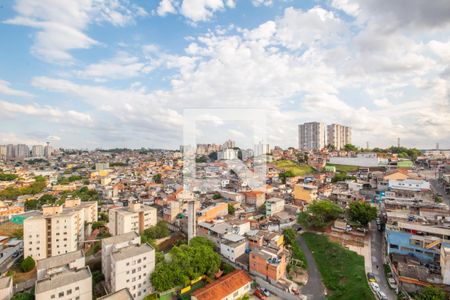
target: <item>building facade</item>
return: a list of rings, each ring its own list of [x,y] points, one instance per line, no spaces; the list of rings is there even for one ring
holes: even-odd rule
[[[84,241],[84,214],[83,210],[69,208],[64,210],[62,206],[44,206],[41,214],[25,219],[24,224],[24,257],[30,256],[37,260],[78,250]]]
[[[326,135],[325,124],[318,122],[308,122],[310,123],[305,123],[298,126],[298,131],[299,149],[304,150],[320,150],[326,146]]]
[[[109,209],[109,224],[108,222],[109,232],[113,235],[117,235],[122,234],[133,231],[140,233],[142,233],[145,229],[156,225],[157,221],[157,212],[156,208],[138,203],[131,203],[129,207],[120,208],[114,209]]]
[[[334,149],[339,150],[343,149],[346,144],[351,144],[351,128],[343,125],[335,124],[331,124],[327,126],[327,145],[330,145],[334,147]]]

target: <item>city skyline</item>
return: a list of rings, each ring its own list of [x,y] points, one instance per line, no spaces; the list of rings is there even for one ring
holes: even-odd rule
[[[404,146],[428,149],[439,143],[440,148],[450,148],[450,93],[448,65],[450,61],[450,3],[446,1],[385,1],[365,0],[301,1],[257,0],[249,1],[219,0],[214,2],[177,0],[151,1],[73,1],[57,3],[48,1],[10,0],[2,4],[0,15],[2,34],[0,89],[0,144],[41,144],[49,140],[55,147],[90,149],[124,147],[177,149],[182,142],[183,110],[189,108],[260,108],[268,111],[268,144],[284,147],[297,147],[297,125],[305,122],[318,121],[328,124],[344,124],[352,128],[352,143],[364,148],[368,141],[372,147],[388,147],[396,144],[399,136]],[[213,120],[202,129],[212,128],[211,142],[232,138],[239,142],[247,135],[245,129],[234,124],[222,126],[220,120]]]

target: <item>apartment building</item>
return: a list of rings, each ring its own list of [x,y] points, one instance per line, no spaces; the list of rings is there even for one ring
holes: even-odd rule
[[[43,206],[41,214],[25,219],[24,224],[24,257],[31,256],[36,260],[40,260],[46,258],[71,252],[78,250],[84,241],[84,211],[77,208],[64,208],[62,206]]]
[[[326,146],[326,133],[325,124],[318,122],[308,122],[310,123],[305,123],[298,126],[298,131],[299,149],[304,150],[320,150]]]
[[[273,216],[273,215],[283,211],[284,210],[285,200],[280,198],[269,198],[265,203],[266,212],[266,216]]]
[[[109,283],[110,291],[115,292],[125,288],[129,290],[135,300],[140,300],[153,291],[150,282],[150,276],[155,268],[155,251],[149,244],[143,244],[141,245],[132,245],[123,248],[117,249],[111,253],[111,275]]]
[[[232,272],[198,290],[194,291],[191,296],[191,299],[196,300],[230,300],[241,299],[245,294],[249,294],[251,290],[251,284],[253,280],[251,278],[244,270],[236,270]]]
[[[147,228],[156,225],[157,221],[157,212],[156,208],[138,203],[131,203],[129,207],[125,207],[113,209],[109,209],[109,224],[108,222],[109,232],[113,235],[117,235],[133,231],[141,233]]]
[[[336,150],[340,150],[343,149],[346,144],[351,144],[351,128],[343,125],[335,124],[331,124],[327,126],[327,145],[332,145]]]
[[[111,254],[119,249],[133,245],[140,245],[141,242],[140,235],[134,231],[132,231],[127,233],[119,235],[114,236],[109,238],[102,239],[102,273],[104,274],[106,283],[110,281],[111,273]]]
[[[80,250],[40,260],[37,264],[37,279],[35,285],[35,300],[61,299],[70,300],[91,300],[93,295],[92,286],[92,276],[89,267],[85,265],[85,258],[81,250]]]
[[[11,276],[6,276],[1,278],[0,279],[0,300],[10,300],[12,297],[14,293],[13,288],[13,277]]]
[[[32,157],[41,158],[39,157],[44,157],[44,146],[42,145],[33,145],[32,147],[31,154],[32,152]]]
[[[0,159],[5,160],[7,157],[7,146],[5,145],[0,145]]]
[[[134,300],[133,296],[131,294],[128,289],[127,290],[126,288],[113,293],[112,293],[102,297],[98,298],[98,300]]]
[[[97,201],[88,201],[82,202],[81,199],[76,197],[77,198],[68,198],[65,200],[64,207],[69,208],[79,209],[83,211],[84,217],[85,222],[90,223],[92,223],[98,221],[98,205]]]

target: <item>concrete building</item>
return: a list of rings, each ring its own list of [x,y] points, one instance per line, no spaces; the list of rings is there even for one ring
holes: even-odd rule
[[[388,159],[380,156],[376,153],[359,153],[355,156],[331,157],[329,160],[330,163],[340,165],[347,165],[363,167],[373,167],[384,166],[388,164]]]
[[[133,231],[124,234],[118,235],[108,238],[102,239],[102,273],[104,274],[106,283],[110,281],[111,273],[111,254],[119,249],[133,245],[140,245],[141,240],[139,234]]]
[[[14,159],[15,155],[15,146],[13,144],[9,144],[5,147],[7,148],[6,153],[6,159]]]
[[[226,241],[221,242],[220,247],[220,252],[222,256],[233,262],[235,262],[237,258],[244,254],[246,249],[246,242],[244,237],[242,240],[236,241],[224,240]]]
[[[77,208],[67,208],[63,209],[63,206],[44,206],[40,215],[35,216],[25,219],[24,224],[24,257],[31,256],[36,260],[40,260],[46,258],[71,252],[78,250],[84,241],[84,211]]]
[[[253,280],[251,278],[244,270],[236,270],[232,272],[198,290],[194,291],[191,296],[191,299],[196,300],[233,300],[242,298],[245,294],[249,294],[251,290],[251,284]]]
[[[19,144],[15,146],[14,151],[14,158],[17,159],[23,159],[29,157],[29,148],[27,145],[23,144]]]
[[[255,248],[250,252],[249,259],[249,267],[250,273],[258,275],[270,281],[277,281],[285,276],[286,268],[286,258],[284,253],[282,252],[278,255],[264,248]]]
[[[113,249],[113,250],[110,256],[111,268],[111,276],[108,283],[111,292],[115,292],[127,288],[135,300],[140,300],[153,291],[149,280],[151,275],[155,268],[155,251],[149,244],[143,244],[141,245],[132,245],[118,249]]]
[[[44,157],[44,146],[42,145],[34,145],[33,144],[31,154],[32,152],[32,157],[41,158],[39,157]]]
[[[83,211],[84,217],[85,222],[90,223],[92,223],[98,221],[98,205],[97,201],[86,201],[82,202],[80,198],[70,198],[70,197],[65,200],[64,207],[69,208],[79,209]]]
[[[113,235],[117,235],[133,231],[140,233],[142,233],[145,229],[156,225],[157,221],[157,212],[156,208],[138,203],[131,203],[129,207],[118,208],[109,210],[109,224],[108,222],[109,232]]]
[[[0,278],[0,300],[9,300],[12,298],[13,294],[13,277],[11,276],[7,276]]]
[[[258,156],[263,155],[270,154],[270,145],[268,144],[264,144],[261,142],[260,142],[254,146],[254,156]]]
[[[285,200],[280,198],[269,198],[265,203],[266,212],[266,216],[272,216],[277,213],[281,212],[284,210]]]
[[[7,146],[5,145],[0,145],[0,158],[1,160],[5,160],[7,157]]]
[[[60,299],[68,299],[91,300],[93,295],[92,286],[92,276],[89,267],[85,265],[85,258],[81,250],[44,259],[37,262],[37,279],[35,285],[35,296],[36,300]]]
[[[220,152],[218,152],[218,160],[229,160],[238,159],[238,154],[239,150],[230,148],[227,148]]]
[[[318,122],[308,122],[310,123],[305,123],[298,126],[298,131],[299,149],[306,150],[320,150],[326,146],[326,135],[325,124]]]
[[[346,144],[351,144],[351,128],[349,127],[337,124],[332,124],[327,126],[327,145],[333,145],[336,150],[340,150],[343,149]]]
[[[51,147],[49,142],[47,142],[46,146],[44,148],[44,155],[46,158],[50,158],[52,156],[53,152],[53,148]]]
[[[223,145],[223,149],[235,148],[236,144],[235,141],[231,140],[227,140]]]
[[[207,207],[204,209],[197,212],[197,221],[199,222],[203,222],[210,221],[217,218],[218,217],[222,217],[228,215],[228,204],[224,202],[220,202]]]
[[[127,288],[115,292],[102,297],[98,298],[98,300],[134,300],[133,296],[131,294]]]

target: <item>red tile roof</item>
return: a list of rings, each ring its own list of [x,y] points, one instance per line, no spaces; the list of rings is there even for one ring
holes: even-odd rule
[[[236,270],[223,277],[192,293],[192,297],[194,297],[198,300],[220,300],[224,298],[233,293],[247,284],[253,281],[249,275],[243,270]]]

